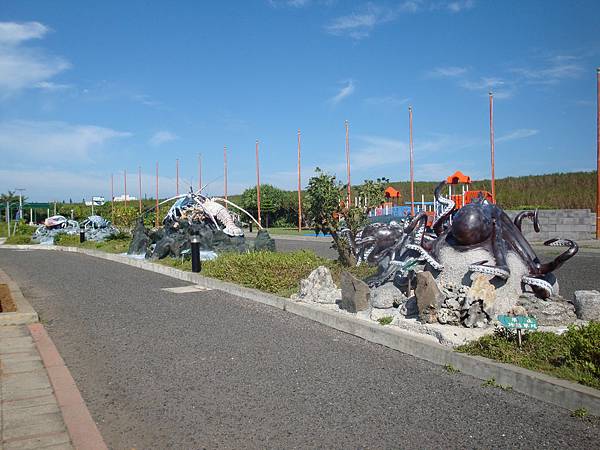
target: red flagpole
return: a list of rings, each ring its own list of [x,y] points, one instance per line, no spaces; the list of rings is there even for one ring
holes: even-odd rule
[[[411,197],[411,216],[414,217],[414,159],[413,136],[413,113],[412,106],[409,106],[409,140],[410,162],[410,175]]]
[[[596,238],[600,240],[600,68],[597,68],[597,188],[596,211]]]
[[[349,135],[349,123],[346,119],[345,123],[346,137],[345,136],[346,146],[347,171],[347,205],[349,209],[351,205],[351,189],[350,166],[350,158]]]
[[[114,224],[114,177],[112,173],[111,176],[111,220]]]
[[[158,228],[159,226],[159,164],[160,163],[156,162],[156,197],[155,204],[156,202],[155,209],[155,227]]]
[[[298,161],[298,231],[301,232],[302,228],[302,222],[301,224],[302,216],[301,193],[301,133],[299,128],[297,133]]]
[[[492,199],[493,203],[496,203],[495,184],[495,159],[494,136],[493,113],[493,93],[489,91],[489,103],[490,125],[490,139],[491,161],[491,189]]]
[[[141,215],[142,209],[142,198],[141,200],[142,194],[142,190],[141,171],[141,166],[138,166],[138,174],[139,194],[139,212]]]
[[[257,185],[257,209],[258,221],[262,226],[261,218],[261,214],[260,191],[260,181],[259,158],[259,141],[257,138],[255,146],[256,162]]]
[[[177,157],[176,162],[176,196],[180,195],[179,194],[179,160]]]
[[[227,183],[228,185],[227,174],[227,148],[228,147],[224,146],[224,196],[225,200],[228,200]],[[225,206],[226,208],[228,207],[227,202]]]

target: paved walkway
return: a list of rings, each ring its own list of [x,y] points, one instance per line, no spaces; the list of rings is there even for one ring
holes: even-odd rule
[[[44,364],[27,326],[0,326],[0,386],[1,440],[0,449],[35,449],[39,448],[58,449],[72,449],[71,441],[55,394]]]

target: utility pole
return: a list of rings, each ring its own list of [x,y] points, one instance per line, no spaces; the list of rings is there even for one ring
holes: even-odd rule
[[[409,106],[409,147],[410,157],[409,155],[410,161],[410,175],[411,197],[411,217],[414,217],[414,159],[413,136],[413,111],[412,106]]]
[[[490,90],[489,95],[490,133],[490,139],[491,161],[491,188],[492,200],[494,204],[496,203],[495,184],[495,159],[494,136],[493,113],[493,94]]]
[[[302,217],[301,194],[301,134],[300,129],[298,129],[297,136],[297,146],[298,168],[298,231],[301,232],[302,226]]]
[[[346,131],[345,139],[345,145],[347,165],[347,207],[350,208],[351,204],[351,189],[350,166],[350,158],[349,135],[349,124],[348,120],[345,120],[345,133]]]
[[[257,207],[258,223],[262,226],[261,218],[260,187],[260,181],[259,158],[259,141],[260,140],[256,139],[255,147],[256,161],[257,186]]]

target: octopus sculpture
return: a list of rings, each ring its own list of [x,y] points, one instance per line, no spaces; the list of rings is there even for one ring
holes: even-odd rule
[[[469,271],[487,274],[506,281],[511,275],[507,260],[508,253],[513,252],[526,264],[529,274],[522,277],[522,283],[529,285],[538,297],[546,298],[554,294],[553,287],[554,277],[551,273],[578,252],[577,243],[567,239],[553,239],[546,241],[544,245],[553,247],[564,246],[569,248],[553,260],[545,263],[541,262],[532,247],[522,233],[521,226],[523,220],[527,218],[532,220],[535,231],[540,232],[537,211],[522,211],[512,221],[502,208],[480,197],[456,211],[454,202],[441,196],[441,192],[446,182],[444,181],[438,185],[435,191],[435,198],[440,204],[444,205],[444,209],[429,229],[424,232],[417,242],[408,244],[408,248],[414,250],[435,269],[440,270],[444,267],[439,261],[440,252],[445,245],[459,251],[465,251],[478,248],[485,248],[494,258],[494,262],[484,261],[475,262],[469,266]],[[422,220],[424,212],[414,218],[413,222]]]

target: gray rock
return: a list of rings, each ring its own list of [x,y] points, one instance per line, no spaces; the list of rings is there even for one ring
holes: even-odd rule
[[[474,274],[473,278],[473,282],[466,296],[466,304],[471,305],[476,302],[481,302],[482,308],[485,313],[489,315],[493,315],[493,307],[496,297],[495,287],[489,282],[492,277],[482,274]]]
[[[390,282],[376,288],[371,288],[370,293],[371,304],[374,308],[387,309],[405,302],[407,297],[396,287]]]
[[[422,322],[429,323],[433,323],[437,321],[437,313],[441,307],[445,297],[438,287],[431,273],[427,271],[416,273],[416,279],[417,285],[415,290],[415,294],[417,301],[417,306],[419,313],[419,318]]]
[[[407,301],[402,304],[399,308],[400,314],[408,318],[416,317],[419,312],[417,305],[416,297],[413,296],[409,298],[408,297]]]
[[[148,246],[151,242],[148,231],[144,225],[143,220],[139,220],[134,229],[133,233],[133,237],[131,242],[127,253],[130,255],[145,255],[147,251]]]
[[[471,303],[468,309],[464,309],[461,319],[463,324],[464,325],[469,328],[482,328],[487,326],[490,321],[490,317],[489,317],[484,310],[483,301],[478,300]]]
[[[254,242],[254,249],[257,251],[272,251],[272,252],[276,251],[276,244],[274,239],[270,237],[269,233],[266,229],[262,229],[258,231],[256,238]]]
[[[577,318],[574,305],[563,298],[559,296],[552,296],[547,299],[538,299],[534,294],[526,293],[521,295],[517,305],[526,308],[528,314],[535,317],[539,326],[558,326],[567,325],[573,323]]]
[[[600,321],[600,292],[596,290],[579,290],[574,292],[574,304],[577,318],[588,321],[592,320],[596,321]]]
[[[292,299],[308,302],[314,302],[324,304],[335,304],[341,297],[341,291],[335,286],[329,269],[323,266],[319,266],[317,269],[313,270],[307,278],[300,281],[300,291],[298,295],[292,296]]]
[[[441,308],[438,312],[437,317],[438,322],[442,324],[455,325],[460,325],[461,315],[460,311],[452,309],[445,308]]]
[[[340,308],[353,313],[365,310],[369,308],[369,304],[370,290],[368,285],[364,282],[358,279],[346,271],[343,271],[341,277],[342,299],[340,303]]]

